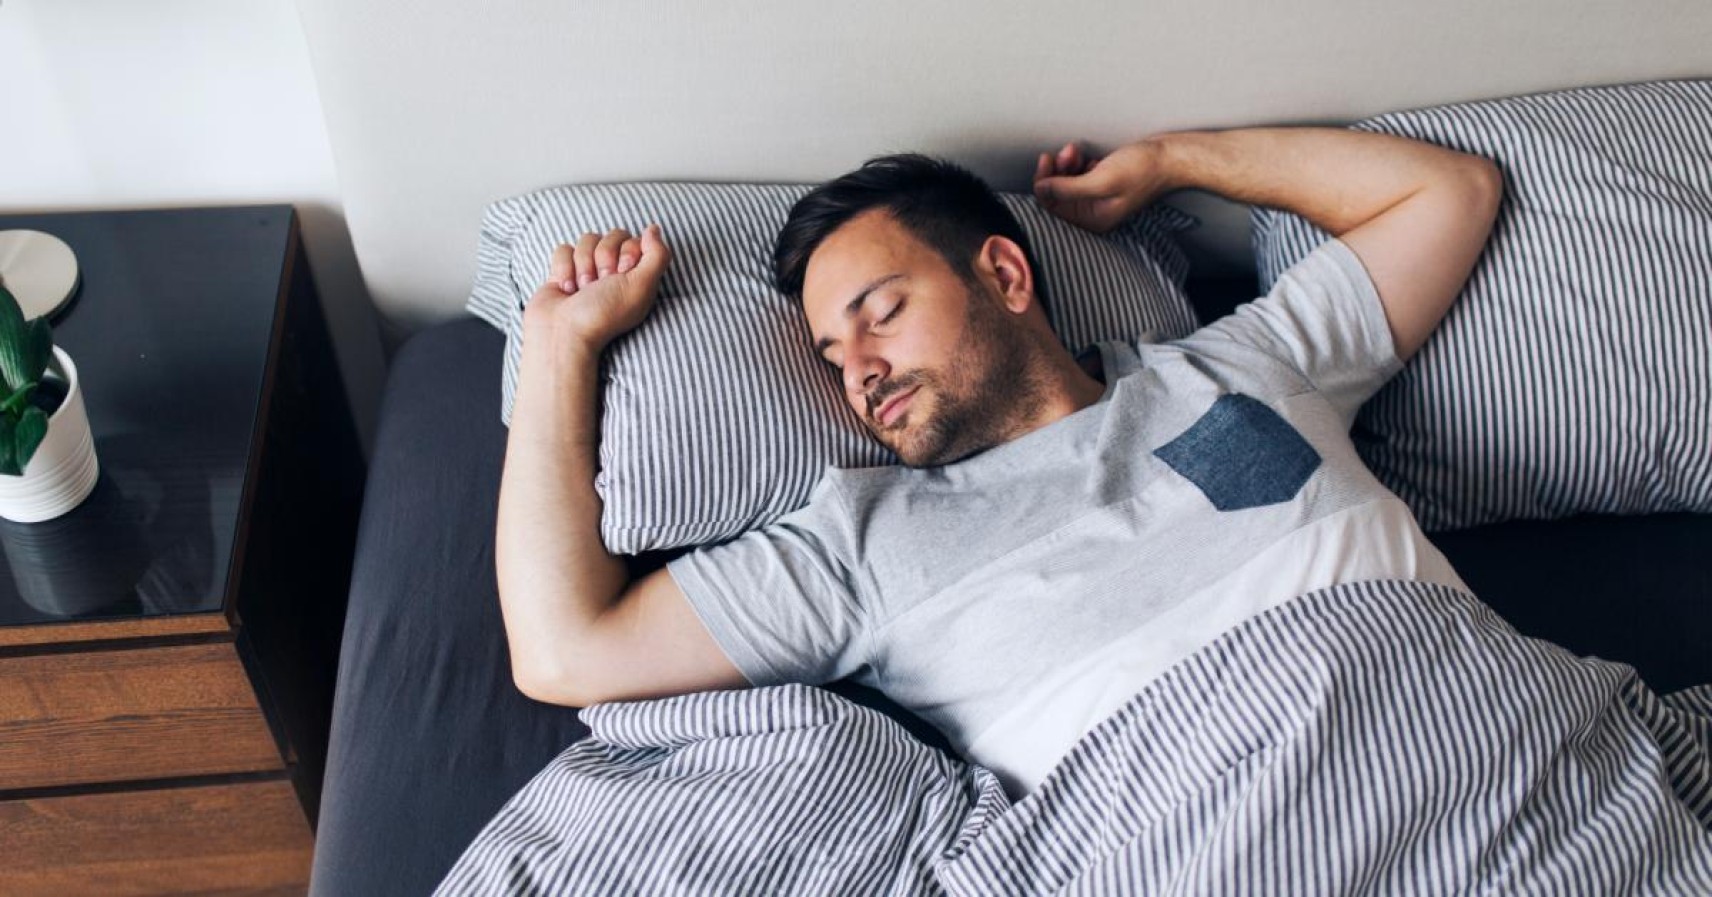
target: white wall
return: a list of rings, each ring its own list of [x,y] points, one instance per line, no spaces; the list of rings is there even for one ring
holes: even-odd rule
[[[385,369],[377,316],[361,279],[347,230],[327,135],[293,0],[0,0],[0,211],[127,208],[286,202],[299,208],[305,242],[366,453]]]
[[[1102,149],[1158,131],[1274,124],[1333,124],[1400,109],[1576,87],[1712,74],[1712,0],[898,0],[817,3],[812,0],[505,0],[297,0],[323,105],[349,222],[370,292],[388,317],[417,325],[457,314],[469,291],[481,213],[495,199],[553,184],[632,179],[803,181],[832,177],[879,153],[909,148],[958,158],[1002,188],[1025,188],[1036,152],[1079,137]],[[1207,222],[1187,240],[1197,272],[1253,270],[1244,209],[1205,193],[1171,199]]]

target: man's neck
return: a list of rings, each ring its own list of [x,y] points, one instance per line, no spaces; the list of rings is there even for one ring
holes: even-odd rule
[[[1037,411],[1016,435],[1021,435],[1051,424],[1098,402],[1105,392],[1103,357],[1096,347],[1079,357],[1061,349],[1052,355],[1047,376],[1041,379],[1045,386]]]

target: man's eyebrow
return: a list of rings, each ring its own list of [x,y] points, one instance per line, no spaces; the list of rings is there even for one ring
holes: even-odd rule
[[[890,282],[905,277],[902,271],[882,276],[866,284],[846,306],[844,310],[844,318],[854,317],[871,293]],[[822,354],[837,341],[827,337],[822,337],[815,342],[814,347],[815,354]]]

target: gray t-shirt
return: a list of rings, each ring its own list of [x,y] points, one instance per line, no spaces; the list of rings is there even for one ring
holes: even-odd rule
[[[822,683],[850,676],[881,690],[940,729],[964,753],[1019,706],[1036,707],[1014,725],[1031,732],[1065,694],[1087,696],[1087,707],[1047,736],[1032,759],[1004,757],[1006,746],[970,758],[1005,770],[1013,793],[1030,787],[1069,743],[1161,665],[1217,635],[1210,631],[1172,648],[1180,623],[1157,633],[1148,624],[1246,615],[1280,599],[1254,600],[1252,583],[1278,579],[1276,570],[1257,580],[1237,575],[1263,552],[1344,511],[1398,501],[1364,468],[1347,435],[1359,405],[1401,368],[1376,290],[1356,254],[1333,238],[1284,274],[1271,293],[1177,342],[1099,344],[1107,387],[1100,401],[1023,436],[943,468],[828,469],[807,505],[769,526],[673,560],[667,567],[718,644],[752,684]],[[1304,585],[1349,574],[1323,539],[1273,553],[1270,565],[1310,565]],[[1159,654],[1146,673],[1114,671],[1131,657]],[[1413,576],[1415,562],[1382,564],[1382,575]],[[1399,539],[1418,533],[1405,509]],[[987,737],[996,746],[1019,739]]]

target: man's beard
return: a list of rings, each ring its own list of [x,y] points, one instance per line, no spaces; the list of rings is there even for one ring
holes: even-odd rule
[[[935,398],[931,417],[913,422],[903,430],[880,429],[875,435],[909,467],[924,468],[952,463],[1009,440],[1022,423],[1035,417],[1042,404],[1038,378],[1033,376],[1036,348],[1023,326],[1007,318],[989,297],[981,296],[973,284],[968,289],[964,337],[942,371],[914,370],[898,377],[879,390],[870,411],[870,427],[874,408],[917,385]]]

